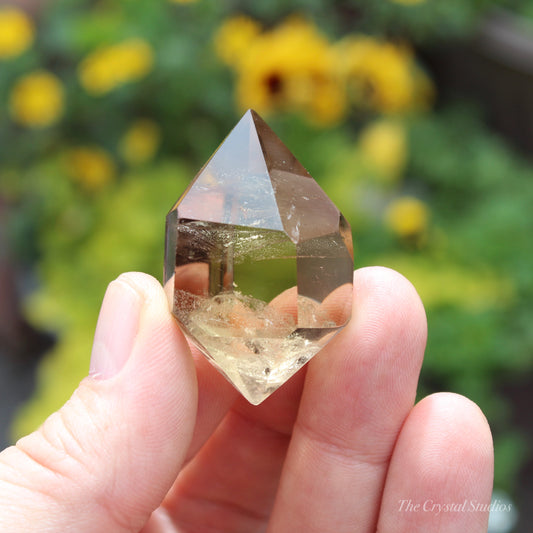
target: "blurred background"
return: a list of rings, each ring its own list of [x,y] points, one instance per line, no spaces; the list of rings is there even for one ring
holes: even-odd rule
[[[357,267],[379,263],[396,269],[412,280],[427,307],[429,339],[419,396],[444,389],[461,393],[476,401],[487,415],[494,434],[496,459],[494,509],[512,502],[512,512],[493,512],[489,531],[522,533],[531,531],[533,492],[533,242],[533,2],[529,0],[341,0],[267,0],[260,2],[205,0],[70,0],[0,2],[0,442],[3,446],[34,428],[63,403],[86,374],[96,318],[106,285],[123,271],[140,270],[162,277],[165,215],[199,169],[248,107],[258,110],[352,222]]]

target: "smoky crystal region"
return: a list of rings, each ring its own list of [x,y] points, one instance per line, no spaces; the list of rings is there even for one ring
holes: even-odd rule
[[[199,172],[167,216],[164,283],[173,314],[186,334],[199,349],[252,404],[259,404],[277,389],[329,342],[334,335],[345,326],[351,315],[353,263],[353,247],[350,227],[341,213],[316,182],[263,120],[250,109]]]

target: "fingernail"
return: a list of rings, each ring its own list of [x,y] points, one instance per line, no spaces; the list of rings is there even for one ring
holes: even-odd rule
[[[109,285],[105,294],[97,323],[91,357],[89,375],[97,379],[108,379],[116,375],[123,367],[127,361],[131,352],[138,329],[142,302],[141,296],[127,283],[118,279]]]

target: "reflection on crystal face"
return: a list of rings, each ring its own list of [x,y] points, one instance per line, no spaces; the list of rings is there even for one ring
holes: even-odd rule
[[[327,343],[349,320],[351,309],[353,251],[349,226],[333,203],[267,125],[252,111],[248,111],[200,172],[168,215],[165,266],[165,282],[174,315],[187,335],[251,403],[260,403],[286,381]]]

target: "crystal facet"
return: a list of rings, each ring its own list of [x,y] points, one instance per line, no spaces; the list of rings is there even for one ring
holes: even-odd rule
[[[326,344],[348,322],[351,312],[353,253],[351,231],[344,217],[315,181],[275,134],[255,112],[249,110],[197,175],[167,216],[165,271],[165,286],[174,315],[189,338],[244,396],[253,404],[259,404],[285,382]]]

